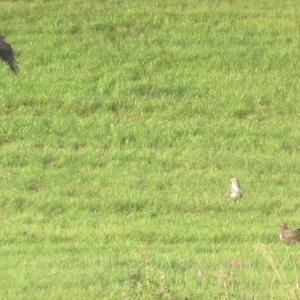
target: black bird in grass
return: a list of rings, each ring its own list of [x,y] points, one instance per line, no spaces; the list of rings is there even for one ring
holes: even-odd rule
[[[0,36],[0,58],[7,63],[12,71],[16,74],[19,72],[19,68],[17,64],[17,61],[15,60],[13,50],[10,44],[9,44],[5,41],[3,36]]]

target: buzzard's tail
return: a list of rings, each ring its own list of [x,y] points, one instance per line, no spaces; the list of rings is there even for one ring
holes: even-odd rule
[[[8,61],[9,66],[12,71],[16,74],[18,74],[20,70],[17,62],[14,58],[10,58]]]

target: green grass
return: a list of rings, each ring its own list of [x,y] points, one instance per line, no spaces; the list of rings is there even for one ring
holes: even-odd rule
[[[299,49],[300,7],[296,0],[244,1],[185,1],[181,0],[147,1],[124,0],[96,1],[31,0],[27,1],[0,1],[1,32],[13,46],[21,69],[20,76],[14,76],[4,63],[0,64],[1,87],[0,96],[0,238],[0,299],[299,299],[298,276],[300,247],[285,247],[278,239],[278,225],[283,222],[299,226],[300,146],[300,53]],[[225,200],[231,177],[239,178],[245,193],[243,200],[236,204]],[[231,270],[225,262],[238,258],[246,265]],[[216,279],[221,272],[230,272],[227,282],[221,283]],[[198,270],[205,272],[203,277],[197,277]]]

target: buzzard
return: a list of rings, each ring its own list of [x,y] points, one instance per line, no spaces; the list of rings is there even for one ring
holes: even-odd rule
[[[17,61],[15,60],[13,50],[10,44],[9,44],[5,41],[3,36],[0,36],[0,58],[7,63],[12,71],[16,74],[19,72],[19,68],[17,64]]]
[[[288,245],[300,243],[300,228],[288,228],[287,224],[284,223],[280,225],[280,238],[284,244]]]

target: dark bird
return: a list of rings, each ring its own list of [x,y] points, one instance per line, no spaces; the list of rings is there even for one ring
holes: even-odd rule
[[[300,228],[288,228],[287,223],[286,225],[285,223],[280,225],[280,235],[279,233],[280,238],[284,244],[288,245],[293,244],[300,243]]]
[[[19,68],[17,64],[17,61],[15,60],[13,50],[10,44],[9,44],[5,41],[3,36],[0,36],[0,58],[7,63],[12,71],[16,74],[19,72]]]

